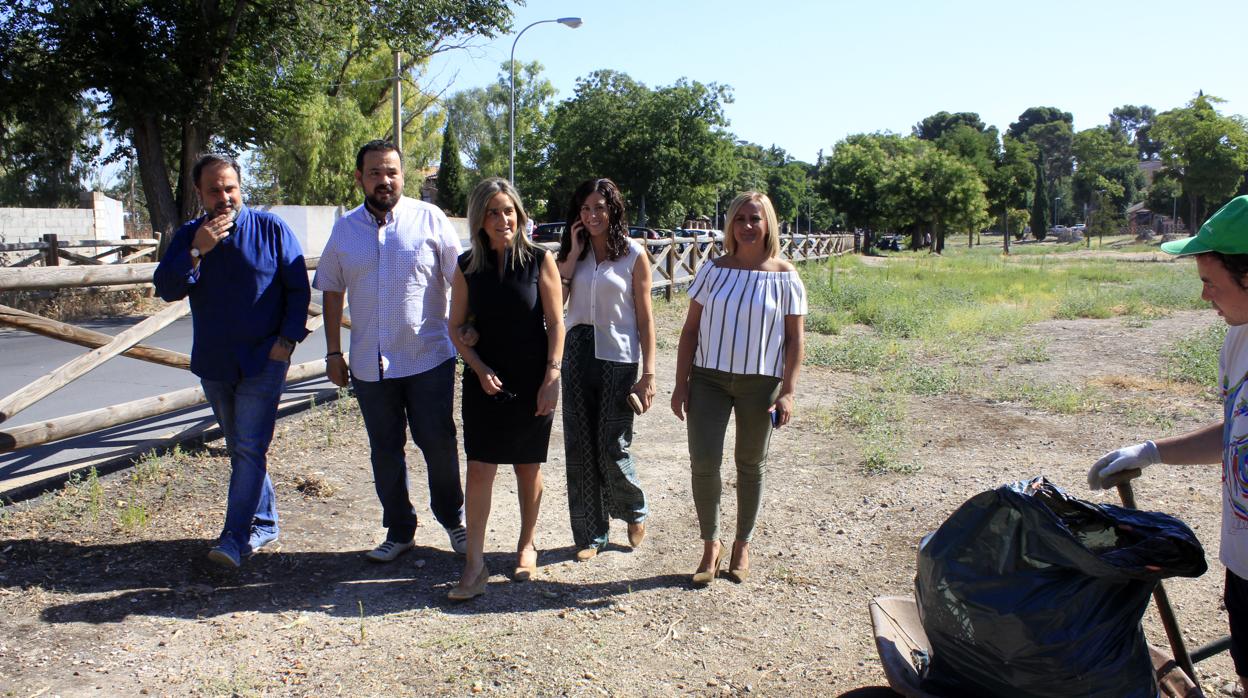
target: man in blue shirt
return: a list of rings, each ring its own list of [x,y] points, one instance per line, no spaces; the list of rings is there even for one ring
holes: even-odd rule
[[[227,155],[202,155],[192,169],[193,181],[206,214],[185,224],[176,232],[153,277],[157,293],[168,302],[190,297],[193,329],[191,371],[198,376],[226,440],[232,466],[225,523],[219,541],[207,556],[215,563],[237,569],[244,557],[278,537],[278,517],[265,457],[274,431],[277,409],[294,345],[307,336],[306,321],[311,292],[300,245],[288,226],[275,215],[246,208],[242,203],[239,165]]]

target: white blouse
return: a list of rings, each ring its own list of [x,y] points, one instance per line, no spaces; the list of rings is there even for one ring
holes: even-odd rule
[[[796,271],[771,272],[722,268],[707,262],[699,270],[689,290],[689,296],[703,306],[699,327],[698,344],[694,359],[695,366],[732,373],[768,375],[783,379],[785,347],[785,316],[807,314],[807,303],[804,287]]]
[[[637,325],[632,276],[633,266],[644,251],[638,243],[630,239],[627,253],[615,260],[605,260],[597,264],[592,250],[577,262],[570,287],[568,308],[565,320],[565,328],[570,329],[577,325],[592,325],[595,331],[595,357],[600,360],[628,363],[640,362],[641,350]]]

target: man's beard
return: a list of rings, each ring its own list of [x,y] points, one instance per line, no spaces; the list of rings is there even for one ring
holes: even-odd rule
[[[373,194],[367,194],[365,198],[370,207],[380,212],[388,212],[396,206],[400,197],[398,192],[391,190],[387,193],[379,195],[375,189]]]

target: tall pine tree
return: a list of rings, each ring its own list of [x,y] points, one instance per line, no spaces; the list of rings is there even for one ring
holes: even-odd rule
[[[439,205],[453,216],[465,216],[466,194],[458,144],[457,140],[451,127],[451,122],[449,118],[444,133],[437,181],[438,201]]]

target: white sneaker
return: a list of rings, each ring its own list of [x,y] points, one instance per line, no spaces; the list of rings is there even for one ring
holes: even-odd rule
[[[365,554],[365,557],[371,561],[381,563],[394,561],[398,556],[414,547],[414,543],[411,541],[403,543],[387,540],[382,543],[372,550]]]
[[[466,554],[467,546],[467,535],[465,526],[462,524],[456,527],[446,529],[451,546],[454,552],[461,555]]]

